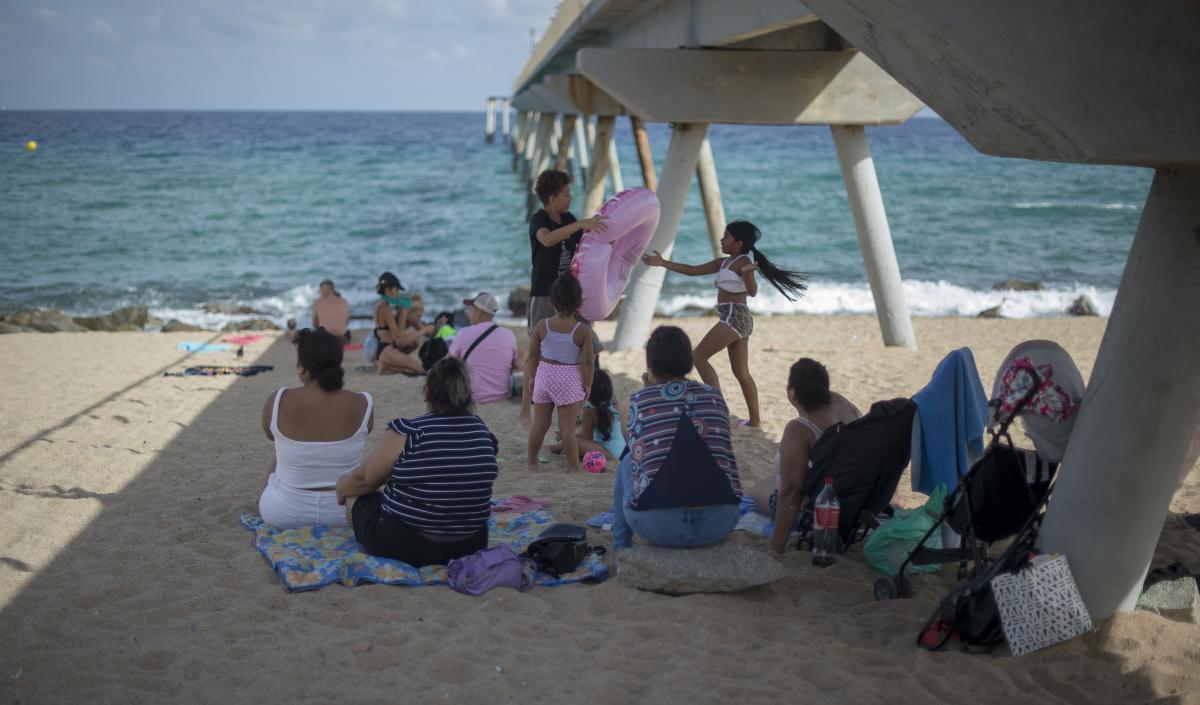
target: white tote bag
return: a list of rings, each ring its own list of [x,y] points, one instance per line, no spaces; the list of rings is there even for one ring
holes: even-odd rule
[[[1027,567],[1012,573],[1001,573],[992,579],[991,586],[1000,615],[1003,630],[1012,654],[1018,656],[1067,640],[1092,630],[1092,622],[1076,586],[1065,556],[1055,554],[1036,556]]]

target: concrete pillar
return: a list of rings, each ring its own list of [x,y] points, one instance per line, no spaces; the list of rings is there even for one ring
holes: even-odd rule
[[[1040,549],[1065,555],[1092,618],[1099,619],[1133,609],[1155,548],[1200,416],[1200,272],[1200,169],[1183,172],[1160,169],[1153,180],[1085,396],[1073,430],[1039,540]]]
[[[539,118],[535,143],[534,155],[528,165],[527,180],[527,201],[526,205],[527,213],[531,214],[538,208],[538,200],[534,191],[537,177],[544,171],[549,161],[554,128],[556,124],[556,116],[551,113],[542,113]]]
[[[588,141],[586,135],[587,127],[584,126],[590,125],[590,117],[584,114],[575,124],[575,130],[576,144],[575,149],[578,156],[577,162],[579,169],[579,182],[586,190],[590,162],[589,157]]]
[[[724,208],[719,188],[716,168],[710,143],[706,136],[701,145],[697,163],[697,174],[704,211],[713,254],[714,257],[723,257],[720,242],[723,236],[726,224]]]
[[[615,118],[611,116],[601,116],[596,119],[594,127],[594,136],[592,142],[591,169],[588,175],[586,193],[582,217],[592,217],[604,202],[604,189],[606,181],[606,173],[610,165],[609,155],[612,144],[612,136]]]
[[[657,191],[657,180],[648,135],[643,121],[638,117],[630,115],[630,123],[633,133],[644,186],[652,191]]]
[[[608,172],[612,182],[613,192],[615,194],[624,190],[623,180],[621,172],[617,149],[615,141],[610,140],[609,151],[608,155],[609,159],[609,163]],[[615,128],[615,117],[614,119],[614,130]]]
[[[532,113],[523,111],[518,113],[517,120],[513,132],[511,144],[513,152],[512,168],[515,172],[521,164],[520,164],[524,156],[525,144],[528,138],[528,124]]]
[[[864,128],[858,125],[846,126],[835,125],[831,127],[868,276],[885,345],[916,349],[916,341],[902,286],[902,281],[878,183]]]
[[[569,159],[571,155],[571,148],[575,135],[575,125],[577,121],[577,115],[571,114],[563,115],[561,129],[557,145],[557,154],[554,168],[560,171],[569,172]]]
[[[657,193],[660,204],[660,219],[647,251],[659,250],[665,257],[670,257],[677,234],[690,184],[707,131],[707,123],[688,124],[682,123],[673,126],[671,138],[665,158]],[[660,267],[647,267],[639,262],[633,269],[626,290],[626,297],[613,341],[614,351],[641,348],[647,339],[666,271]]]
[[[503,138],[506,143],[510,141],[510,124],[511,98],[505,97],[502,103],[501,113],[502,129]]]
[[[488,97],[486,103],[486,115],[485,120],[486,124],[485,131],[485,138],[488,143],[493,142],[495,127],[494,102],[494,98]]]
[[[531,112],[530,117],[528,131],[523,158],[524,162],[523,175],[528,180],[530,171],[532,170],[532,161],[536,150],[538,135],[541,129],[542,117],[540,112]]]

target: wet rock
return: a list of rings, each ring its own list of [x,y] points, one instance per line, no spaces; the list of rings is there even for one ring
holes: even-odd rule
[[[525,316],[527,313],[531,289],[530,285],[522,285],[515,288],[509,292],[508,301],[508,306],[513,315],[518,316]]]
[[[1085,296],[1080,296],[1067,308],[1067,314],[1074,316],[1099,316],[1098,312],[1089,297]]]
[[[989,308],[981,312],[977,316],[977,318],[996,319],[1004,318],[1001,312],[1001,308],[1003,304],[999,304],[999,305]]]
[[[39,332],[34,329],[22,326],[14,325],[0,319],[0,334],[26,333],[29,332]]]
[[[78,324],[70,317],[63,314],[57,309],[29,309],[5,317],[5,323],[11,325],[43,332],[84,332],[88,329]]]
[[[1012,278],[994,285],[992,290],[1032,291],[1041,291],[1045,289],[1041,282],[1024,280]]]
[[[162,332],[166,333],[177,332],[188,332],[202,331],[206,330],[200,327],[184,323],[176,319],[171,319],[162,326]]]
[[[220,331],[224,332],[251,331],[276,331],[281,329],[276,324],[267,319],[251,319],[240,321],[232,321],[224,325]]]
[[[203,306],[204,312],[212,314],[235,315],[260,315],[264,313],[246,305],[237,305],[228,303],[210,302]]]
[[[148,310],[146,306],[133,306],[119,309],[109,314],[93,317],[74,317],[75,322],[90,330],[97,331],[143,331],[148,319]]]
[[[689,549],[678,549],[644,545],[621,551],[617,556],[620,582],[629,587],[670,594],[713,593],[735,592],[771,583],[784,577],[784,569],[777,561],[762,552],[728,542],[713,546]]]
[[[1172,620],[1193,624],[1200,624],[1200,593],[1195,577],[1187,576],[1176,579],[1157,582],[1146,590],[1139,598],[1137,604],[1138,609],[1153,611]]]

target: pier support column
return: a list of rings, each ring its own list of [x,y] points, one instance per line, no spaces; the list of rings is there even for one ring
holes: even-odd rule
[[[595,123],[592,143],[591,168],[588,177],[583,213],[584,218],[593,216],[603,203],[607,172],[610,164],[609,156],[611,151],[613,130],[615,118],[611,116],[599,116]]]
[[[537,177],[545,169],[549,159],[553,133],[556,123],[556,116],[551,113],[542,113],[539,118],[533,159],[528,164],[526,196],[527,194],[527,214],[532,214],[538,208],[538,200],[534,191]]]
[[[609,176],[612,182],[613,194],[619,193],[624,190],[623,180],[621,172],[619,158],[615,140],[610,139],[608,155],[609,164],[608,169]],[[614,133],[615,131],[615,117],[614,119]]]
[[[511,99],[507,97],[502,100],[501,117],[501,126],[503,138],[507,144],[510,140],[510,121]]]
[[[579,169],[579,182],[586,189],[590,164],[589,155],[588,142],[586,134],[587,130],[586,126],[590,125],[590,117],[584,114],[575,124],[575,133],[576,143],[575,150],[578,156],[577,162]]]
[[[634,138],[644,186],[652,191],[657,191],[657,180],[648,135],[643,121],[638,117],[630,115],[630,123]]]
[[[902,286],[902,281],[877,178],[863,126],[857,125],[845,126],[835,125],[831,127],[838,155],[884,341],[885,346],[916,348],[916,340]]]
[[[1155,549],[1170,502],[1179,485],[1181,469],[1193,441],[1200,412],[1200,284],[1200,169],[1182,172],[1160,169],[1155,174],[1087,389],[1073,429],[1039,540],[1041,550],[1065,554],[1087,608],[1094,620],[1133,609]]]
[[[577,115],[571,114],[567,114],[562,117],[562,123],[557,145],[557,154],[554,169],[561,171],[568,172],[572,144],[575,134],[575,125],[577,121]]]
[[[486,102],[485,133],[486,143],[492,143],[494,138],[495,125],[494,104],[494,98],[489,97]]]
[[[723,257],[720,242],[723,236],[726,224],[724,208],[719,188],[716,168],[710,142],[706,136],[701,145],[697,163],[697,174],[709,237],[714,257]]]
[[[660,251],[664,257],[670,257],[677,234],[690,184],[707,131],[707,123],[674,124],[657,191],[660,207],[660,220],[646,252]],[[662,267],[647,267],[639,262],[632,271],[626,290],[626,297],[613,341],[614,350],[625,350],[641,347],[647,339],[666,272]]]
[[[537,144],[542,128],[543,121],[541,112],[533,112],[530,116],[528,131],[523,159],[524,161],[523,175],[526,180],[530,179],[530,172],[532,171],[533,161],[537,148]]]
[[[513,154],[512,168],[515,172],[521,164],[524,154],[525,146],[528,136],[528,124],[531,113],[523,111],[518,114],[513,133],[513,138],[511,143]]]

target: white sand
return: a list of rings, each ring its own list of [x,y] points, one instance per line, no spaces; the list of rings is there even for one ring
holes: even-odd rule
[[[161,377],[162,368],[185,362],[175,345],[203,334],[88,334],[0,335],[0,518],[0,702],[485,702],[718,702],[779,700],[824,703],[1059,703],[1200,702],[1200,629],[1146,613],[1119,615],[1088,636],[1024,658],[926,652],[913,646],[916,633],[952,577],[918,577],[914,600],[874,603],[871,594],[872,575],[857,548],[828,570],[815,569],[796,551],[783,558],[789,576],[780,584],[738,595],[673,598],[626,589],[616,582],[467,597],[443,587],[331,586],[313,593],[287,594],[250,543],[237,515],[253,510],[272,455],[258,422],[262,401],[278,387],[295,383],[293,347],[273,337],[249,346],[244,361],[276,365],[274,372],[247,379]],[[782,317],[758,319],[751,362],[763,399],[764,431],[736,430],[735,447],[746,484],[767,476],[779,433],[791,414],[783,395],[787,366],[801,354],[827,362],[836,388],[864,408],[876,399],[911,395],[926,382],[939,359],[953,347],[971,346],[987,387],[997,365],[1014,343],[1037,336],[1058,340],[1075,358],[1087,379],[1105,322],[1099,319],[998,320],[918,319],[919,352],[883,349],[873,317]],[[501,441],[503,462],[496,494],[552,495],[561,520],[579,522],[608,507],[611,475],[569,474],[556,464],[528,473],[515,403],[485,406],[481,413]],[[378,429],[389,417],[421,413],[420,380],[349,372],[347,385],[376,395]],[[1154,565],[1180,560],[1200,570],[1200,535],[1169,515]],[[604,356],[624,400],[643,369],[640,351]],[[1172,513],[1200,512],[1200,474],[1194,471],[1171,505]],[[746,412],[726,362],[718,367],[735,415]],[[191,356],[195,364],[235,364],[232,353]],[[679,323],[697,340],[713,319],[686,319]],[[764,541],[739,534],[733,539],[763,549]],[[920,498],[902,491],[896,500],[909,505]]]

